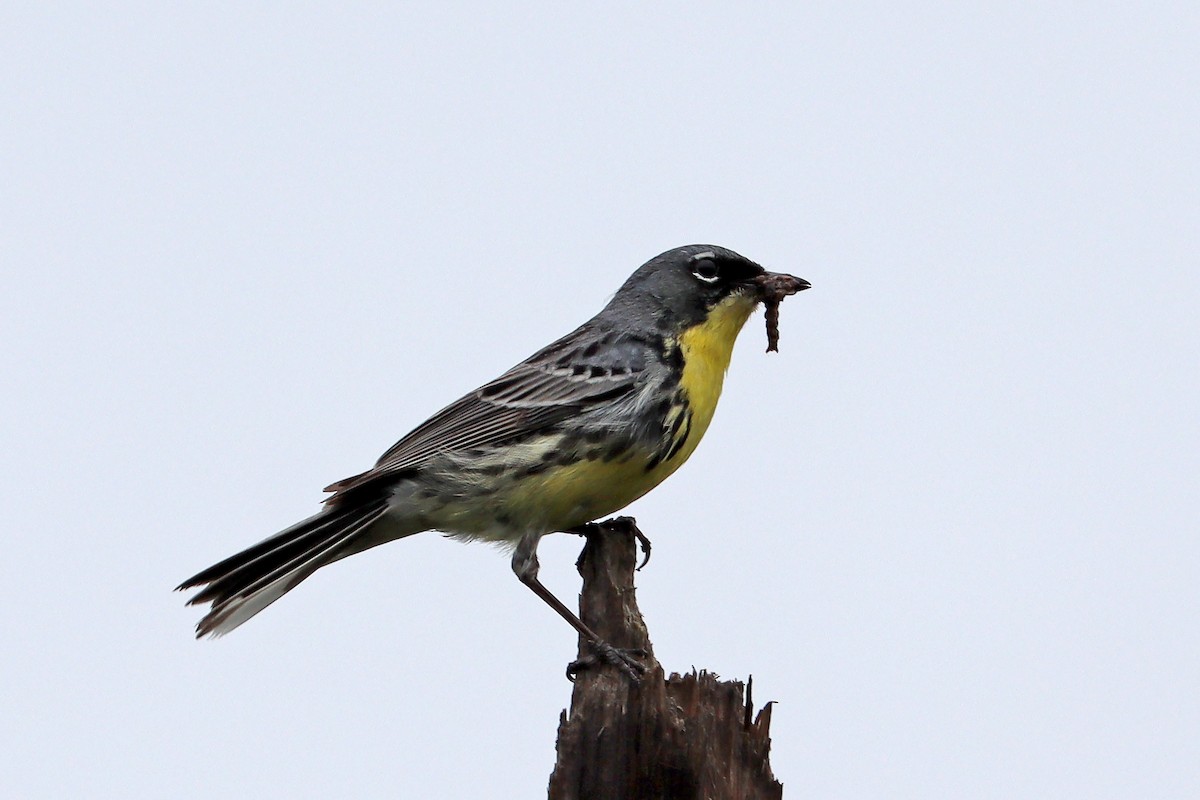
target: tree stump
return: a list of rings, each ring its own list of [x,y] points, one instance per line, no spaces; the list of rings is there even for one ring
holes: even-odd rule
[[[782,797],[782,785],[774,779],[768,760],[771,702],[754,716],[749,686],[737,681],[723,681],[706,670],[664,679],[663,669],[654,657],[647,629],[636,602],[633,580],[637,553],[631,518],[619,518],[599,525],[599,532],[589,536],[578,566],[584,582],[579,604],[581,619],[604,640],[617,647],[645,650],[646,673],[636,687],[625,674],[610,666],[591,667],[577,674],[569,709],[560,715],[556,764],[549,783],[549,800],[774,800]],[[579,643],[580,659],[592,654],[582,636]]]

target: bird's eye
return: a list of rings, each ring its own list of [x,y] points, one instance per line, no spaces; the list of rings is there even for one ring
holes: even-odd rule
[[[713,283],[718,279],[719,275],[718,267],[715,261],[709,258],[705,258],[698,261],[693,264],[692,269],[693,274],[699,279],[708,283]]]

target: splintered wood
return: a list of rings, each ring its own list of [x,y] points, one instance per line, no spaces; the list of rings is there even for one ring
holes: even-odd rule
[[[773,776],[769,762],[771,703],[756,711],[751,701],[749,687],[738,681],[724,681],[704,670],[666,677],[655,657],[647,630],[637,605],[633,582],[636,559],[635,537],[628,522],[620,520],[596,525],[578,565],[583,578],[580,612],[585,623],[614,646],[643,650],[648,671],[636,687],[616,669],[603,665],[579,672],[573,688],[570,709],[560,716],[556,763],[549,785],[549,800],[648,800],[705,799],[781,800],[782,786]],[[580,656],[591,653],[585,641],[580,640]]]

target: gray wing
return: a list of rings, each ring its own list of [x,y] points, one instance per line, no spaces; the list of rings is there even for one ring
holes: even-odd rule
[[[617,331],[599,332],[584,326],[530,357],[507,372],[437,413],[390,448],[370,471],[334,483],[325,490],[337,493],[325,502],[337,501],[342,493],[357,487],[395,479],[418,470],[433,458],[443,454],[505,445],[523,440],[595,407],[633,393],[647,366],[652,350],[647,341]]]

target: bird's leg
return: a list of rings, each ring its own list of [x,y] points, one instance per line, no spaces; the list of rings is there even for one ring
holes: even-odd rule
[[[590,522],[568,529],[562,532],[583,536],[586,541],[590,541],[590,536],[601,533],[604,527],[624,527],[634,535],[638,542],[643,555],[641,563],[637,566],[635,571],[640,571],[650,561],[651,549],[651,542],[645,534],[638,528],[635,518],[628,516],[622,516],[609,519],[602,523]],[[577,559],[576,565],[577,569],[581,567],[586,557],[587,551],[587,543]]]
[[[646,668],[634,658],[635,652],[618,649],[605,642],[578,617],[549,591],[538,579],[539,563],[535,553],[541,534],[527,534],[519,540],[512,562],[512,568],[519,580],[528,587],[578,631],[598,657],[621,670],[635,685],[640,683],[640,676]],[[573,681],[576,671],[587,665],[576,661],[567,667],[567,677]]]

